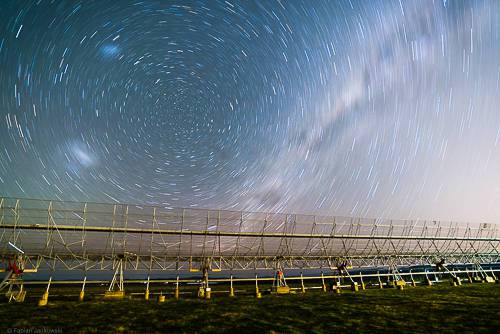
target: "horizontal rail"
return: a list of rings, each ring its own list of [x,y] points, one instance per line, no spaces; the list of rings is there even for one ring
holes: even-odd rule
[[[446,258],[451,257],[464,257],[471,256],[476,257],[496,258],[500,259],[500,253],[494,252],[476,252],[472,250],[469,252],[441,252],[437,251],[424,253],[420,252],[409,253],[393,253],[385,252],[373,253],[339,254],[333,253],[329,255],[316,254],[312,255],[282,255],[278,254],[260,255],[192,255],[187,254],[173,255],[166,255],[160,252],[155,252],[151,255],[140,254],[129,251],[112,253],[96,253],[86,252],[85,255],[74,253],[64,253],[60,252],[50,255],[42,254],[35,251],[23,257],[28,258],[44,258],[52,260],[66,258],[74,259],[76,261],[81,260],[110,261],[122,259],[130,260],[134,261],[138,259],[149,261],[151,258],[161,260],[165,260],[174,262],[179,261],[183,262],[192,261],[201,261],[205,259],[210,259],[214,261],[219,261],[220,259],[231,260],[235,259],[240,260],[261,260],[278,259],[282,261],[312,261],[316,260],[320,261],[333,260],[356,260],[411,259],[421,259],[435,257],[437,256]],[[0,257],[7,257],[19,254],[13,251],[7,252],[0,252]]]
[[[235,277],[231,278],[208,278],[209,282],[216,283],[243,282],[268,281],[273,281],[275,277],[256,276],[258,277],[251,277],[239,278]],[[325,275],[321,276],[286,276],[286,281],[309,280],[334,279],[344,278],[348,277],[345,275]],[[179,282],[180,283],[199,283],[202,278],[185,278],[177,280],[176,278],[170,279],[149,279],[150,284],[157,283],[162,283],[166,284]],[[449,273],[441,271],[421,271],[415,272],[398,272],[397,275],[402,277],[407,276],[443,275],[449,275]],[[393,277],[395,273],[384,272],[386,273],[358,274],[349,274],[349,277],[353,278],[364,278]],[[492,273],[500,272],[500,269],[488,269],[481,270],[474,269],[466,270],[457,270],[451,272],[454,274]],[[83,284],[84,280],[62,280],[58,281],[53,279],[50,284]],[[124,283],[133,284],[146,284],[148,279],[130,279],[128,280],[124,280]],[[110,281],[104,280],[85,280],[86,284],[106,284]],[[35,281],[24,281],[23,284],[46,284],[49,282],[45,280]]]
[[[133,228],[111,227],[89,226],[55,225],[8,224],[1,224],[0,229],[40,230],[45,231],[49,230],[70,231],[76,232],[79,231],[92,232],[115,233],[148,234],[200,236],[212,236],[219,237],[223,236],[236,237],[281,238],[285,237],[290,238],[321,239],[353,239],[376,240],[416,240],[421,241],[425,240],[444,241],[470,241],[493,242],[500,242],[500,238],[484,237],[458,237],[436,236],[415,236],[393,235],[362,235],[340,234],[314,234],[300,233],[296,234],[288,233],[270,233],[248,232],[208,231],[194,230],[173,230],[146,228],[145,229]]]

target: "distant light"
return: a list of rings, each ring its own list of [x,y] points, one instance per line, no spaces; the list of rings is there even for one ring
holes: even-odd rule
[[[103,45],[100,49],[101,52],[104,57],[113,58],[119,55],[120,51],[120,49],[118,45],[116,44],[105,44],[107,45]]]
[[[82,142],[78,141],[73,141],[75,142],[70,143],[70,150],[71,156],[74,160],[76,162],[81,166],[87,168],[91,167],[95,165],[97,161],[95,155],[90,151],[89,147]]]

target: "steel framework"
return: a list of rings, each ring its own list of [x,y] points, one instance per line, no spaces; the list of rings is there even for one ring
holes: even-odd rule
[[[5,262],[21,255],[25,270],[98,270],[149,271],[196,271],[203,267],[216,271],[253,270],[283,268],[319,269],[336,268],[340,262],[355,267],[400,266],[433,264],[445,258],[448,263],[463,264],[500,263],[500,233],[497,225],[484,223],[476,224],[437,221],[370,219],[347,217],[332,217],[290,214],[241,212],[218,210],[184,209],[125,204],[86,203],[6,198],[0,198],[0,258]]]

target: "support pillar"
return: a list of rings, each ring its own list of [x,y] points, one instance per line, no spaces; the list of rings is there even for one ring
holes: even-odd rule
[[[48,302],[49,292],[50,287],[51,283],[52,277],[50,277],[48,283],[46,290],[39,301],[38,302],[38,306],[46,306]]]
[[[451,277],[451,285],[454,286],[458,286],[462,285],[460,277],[459,277],[456,275]]]
[[[146,289],[144,297],[145,297],[145,300],[149,300],[150,293],[149,289],[150,281],[150,277],[148,274]]]
[[[341,285],[340,278],[336,283],[335,289],[337,294],[341,294]]]
[[[427,271],[425,274],[426,278],[426,282],[427,286],[432,286],[432,282],[427,273]]]
[[[230,279],[230,297],[234,297],[235,296],[234,292],[233,283],[233,277],[231,274]]]
[[[411,283],[412,287],[416,287],[416,281],[415,281],[413,276],[412,273],[411,269],[410,268],[410,273]]]
[[[85,292],[85,288],[86,280],[87,279],[85,275],[84,280],[82,286],[82,288],[79,295],[79,301],[82,302],[84,301]]]
[[[199,290],[198,295],[200,298],[210,299],[211,297],[211,287],[210,289],[209,284],[208,275],[209,267],[205,265],[202,269],[203,274],[202,281],[202,285],[201,285]]]
[[[323,292],[327,292],[327,287],[325,283],[323,272],[321,273],[322,287]]]
[[[467,279],[469,283],[473,283],[473,281],[472,277],[467,268],[466,267],[466,271]]]
[[[258,276],[256,273],[255,280],[255,294],[256,298],[261,298],[262,296],[260,290],[259,292],[258,281]]]
[[[301,292],[304,293],[306,292],[305,289],[303,277],[303,275],[301,272]]]
[[[498,279],[495,274],[492,268],[490,266],[491,277],[493,278],[492,282],[494,282],[498,283]]]
[[[362,274],[360,271],[360,278],[361,288],[362,290],[366,290],[366,288],[365,284],[363,280]]]
[[[23,280],[13,273],[13,270],[9,270],[6,275],[2,282],[0,284],[0,291],[7,287],[6,297],[8,298],[9,302],[13,301],[18,302],[23,302],[26,294],[26,290],[24,289]]]
[[[177,276],[176,281],[175,295],[174,293],[175,299],[177,299],[178,301],[179,297],[179,276]]]
[[[492,276],[494,279],[495,283],[498,283],[496,284],[500,283],[500,277],[496,277],[496,276],[493,270],[490,268]]]
[[[123,260],[124,259],[120,258],[112,279],[108,289],[105,293],[104,298],[107,299],[123,299],[125,295],[124,287],[123,274]]]
[[[14,279],[12,283],[11,281],[9,287],[7,294],[6,292],[6,296],[9,298],[9,302],[13,301],[18,302],[24,302],[26,294],[26,290],[24,288],[23,280],[19,279],[20,280]]]

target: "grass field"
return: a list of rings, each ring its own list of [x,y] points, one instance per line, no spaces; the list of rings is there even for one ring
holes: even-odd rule
[[[0,333],[73,333],[134,332],[141,333],[156,332],[160,333],[183,332],[250,333],[281,332],[285,333],[390,332],[465,333],[500,332],[500,284],[479,283],[453,287],[444,284],[430,287],[409,287],[402,291],[391,289],[378,290],[373,288],[357,292],[343,291],[340,295],[315,291],[280,296],[264,295],[261,300],[248,295],[232,297],[217,295],[212,300],[202,300],[194,298],[169,299],[160,305],[154,300],[147,301],[140,299],[113,301],[104,301],[97,298],[81,303],[70,300],[49,299],[48,306],[41,308],[36,305],[36,300],[28,299],[22,304],[0,304]]]

